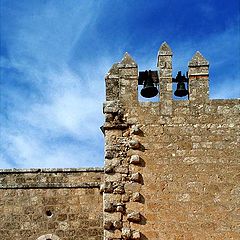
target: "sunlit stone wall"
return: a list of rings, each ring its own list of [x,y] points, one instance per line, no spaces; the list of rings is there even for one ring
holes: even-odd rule
[[[36,169],[20,170],[12,169],[0,171],[0,240],[54,240],[84,240],[98,240],[102,239],[103,232],[102,223],[102,196],[99,190],[103,175],[102,169],[93,168],[95,169]]]
[[[239,129],[240,117],[240,100],[209,100],[208,69],[209,63],[198,51],[189,63],[189,100],[183,100],[177,101],[172,99],[172,51],[167,44],[163,43],[158,54],[160,97],[160,102],[138,102],[137,98],[138,76],[138,67],[134,60],[126,53],[121,63],[114,64],[106,77],[106,101],[104,105],[105,121],[104,127],[105,133],[105,169],[104,184],[102,188],[104,200],[104,239],[147,239],[151,240],[188,239],[240,239],[239,216],[240,192],[239,180],[240,174],[240,153],[239,149],[240,135]]]

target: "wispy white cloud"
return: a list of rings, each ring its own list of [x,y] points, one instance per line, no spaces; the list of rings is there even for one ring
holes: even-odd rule
[[[7,112],[7,118],[2,117],[3,121],[1,128],[1,143],[3,152],[0,163],[0,167],[60,167],[99,166],[103,165],[103,137],[99,128],[103,122],[102,112],[102,106],[104,90],[104,74],[107,70],[106,62],[108,62],[107,57],[101,56],[101,62],[96,55],[95,66],[84,64],[77,74],[69,65],[72,52],[78,39],[83,37],[86,30],[97,18],[97,5],[86,3],[67,12],[65,8],[49,4],[43,7],[31,19],[30,24],[28,15],[16,20],[15,24],[18,26],[12,34],[8,47],[9,57],[1,57],[1,67],[10,71],[14,70],[20,72],[18,82],[27,83],[30,91],[37,90],[34,100],[25,95],[9,82],[8,87],[5,91],[3,97],[8,98],[11,104]]]
[[[136,11],[134,4],[125,7],[123,12],[118,12],[118,6],[114,7],[112,2],[78,1],[55,1],[50,0],[36,3],[25,1],[17,2],[12,6],[1,10],[9,13],[8,24],[3,26],[1,38],[7,45],[7,53],[2,55],[0,60],[1,66],[7,72],[6,76],[11,76],[4,79],[4,90],[1,97],[4,103],[4,110],[0,118],[1,124],[1,138],[2,152],[0,156],[0,167],[4,168],[15,167],[64,167],[99,166],[103,164],[103,136],[99,129],[103,122],[102,105],[104,98],[104,76],[112,64],[120,59],[125,50],[130,52],[138,63],[140,70],[151,69],[156,69],[157,41],[164,41],[163,35],[158,34],[154,35],[148,34],[145,23],[153,16],[144,18],[141,11]],[[236,50],[239,46],[239,27],[233,24],[227,29],[200,37],[189,33],[189,37],[178,39],[173,35],[169,42],[174,52],[174,69],[175,73],[179,70],[186,71],[188,62],[197,49],[210,61],[211,98],[231,98],[239,94],[239,73],[237,69],[238,63],[234,62],[233,71],[229,66],[237,56]],[[207,16],[209,12],[215,12],[211,5],[202,5],[201,11]],[[161,24],[162,18],[155,25],[167,26],[162,32],[172,33],[176,29],[169,29],[169,24]],[[96,53],[90,55],[84,46],[91,48],[93,43]],[[136,26],[137,22],[133,13],[138,14],[138,18],[143,26]],[[98,22],[100,14],[105,23]],[[135,49],[135,44],[143,46],[139,49]],[[145,10],[146,4],[143,0],[142,5]],[[162,5],[155,1],[156,7]],[[152,5],[147,8],[153,12]],[[154,33],[159,33],[156,26]],[[142,34],[147,36],[138,39]],[[116,2],[122,6],[122,1]],[[153,47],[156,52],[153,55]],[[112,7],[115,12],[111,13]],[[113,45],[109,44],[112,40]],[[223,74],[220,69],[224,70]]]

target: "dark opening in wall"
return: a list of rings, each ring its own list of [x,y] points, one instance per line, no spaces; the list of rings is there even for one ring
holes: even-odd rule
[[[54,214],[49,210],[47,210],[46,213],[47,216],[50,217]]]

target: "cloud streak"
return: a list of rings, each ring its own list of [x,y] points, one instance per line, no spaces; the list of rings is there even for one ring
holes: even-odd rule
[[[0,142],[1,146],[0,163],[0,168],[59,167],[72,167],[103,166],[103,137],[99,127],[103,124],[102,105],[104,98],[104,76],[113,63],[120,60],[125,51],[129,51],[138,63],[140,70],[156,69],[156,53],[162,41],[168,41],[174,52],[174,72],[187,70],[187,64],[197,49],[210,61],[211,98],[231,98],[239,95],[239,69],[238,50],[239,27],[236,23],[235,16],[229,23],[227,28],[220,29],[221,24],[216,26],[217,31],[212,31],[206,24],[204,20],[213,21],[218,15],[213,5],[202,5],[198,13],[198,7],[192,6],[193,12],[199,15],[200,11],[205,18],[200,21],[191,21],[186,27],[186,19],[179,16],[177,24],[171,17],[178,13],[180,4],[176,4],[169,16],[166,12],[167,4],[161,4],[157,1],[148,4],[144,1],[138,1],[138,7],[132,0],[130,5],[122,4],[122,1],[54,1],[6,1],[2,0],[1,13],[1,22],[8,22],[1,28],[1,89]],[[207,33],[203,38],[203,32],[193,32],[198,26],[200,30],[206,25]],[[184,0],[184,6],[190,4]]]

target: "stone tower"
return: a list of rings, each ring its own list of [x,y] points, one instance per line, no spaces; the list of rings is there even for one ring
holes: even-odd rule
[[[160,91],[158,102],[139,102],[138,97],[138,86],[141,82],[137,64],[127,52],[121,62],[113,65],[106,77],[106,101],[104,105],[105,122],[102,128],[105,136],[105,168],[65,169],[0,169],[0,240],[122,240],[132,239],[139,240],[236,240],[240,239],[239,209],[240,201],[240,153],[239,149],[240,103],[239,99],[223,100],[209,100],[208,61],[198,52],[190,59],[188,73],[188,100],[175,101],[172,97],[174,79],[172,75],[172,52],[167,43],[163,43],[158,51],[157,70],[152,72],[153,81],[158,84]]]
[[[240,109],[239,100],[209,100],[209,62],[197,51],[188,64],[189,99],[180,101],[172,100],[172,51],[165,41],[159,49],[157,62],[160,93],[160,100],[156,102],[139,102],[137,94],[139,73],[137,64],[127,52],[121,62],[113,65],[106,77],[106,101],[104,105],[105,123],[103,127],[105,134],[105,167],[104,182],[102,186],[103,198],[104,239],[147,239],[151,240],[188,239],[240,239],[239,217],[239,165],[239,125],[240,121],[239,114]]]

